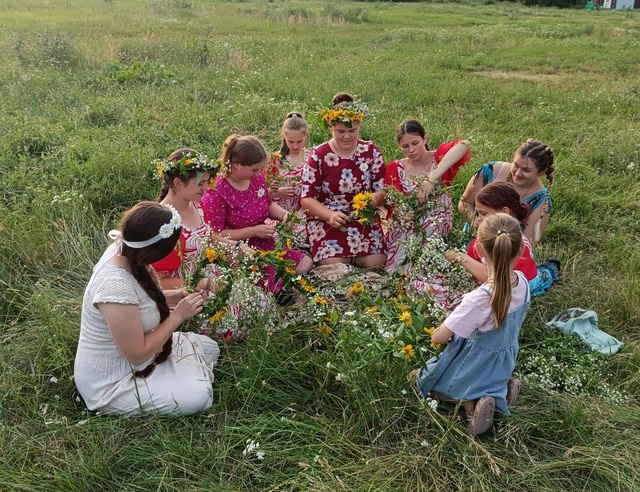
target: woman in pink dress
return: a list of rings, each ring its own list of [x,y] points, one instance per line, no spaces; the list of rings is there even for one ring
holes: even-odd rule
[[[405,195],[430,192],[435,184],[441,183],[427,202],[418,206],[431,208],[421,217],[420,224],[414,224],[412,218],[398,216],[393,210],[389,210],[385,240],[387,247],[387,259],[385,267],[391,274],[397,271],[406,274],[412,265],[405,261],[406,255],[402,242],[416,232],[427,238],[434,234],[444,237],[450,232],[453,224],[453,207],[451,198],[444,188],[450,186],[459,169],[471,159],[471,143],[467,140],[457,140],[439,145],[435,151],[430,151],[428,145],[428,136],[422,124],[413,118],[402,122],[397,128],[397,142],[406,158],[391,162],[387,166],[385,176],[385,185],[394,187]]]
[[[330,127],[332,138],[312,150],[302,175],[302,205],[308,212],[308,232],[314,262],[320,265],[336,263],[350,263],[358,267],[372,268],[385,266],[386,252],[381,226],[377,219],[371,224],[363,224],[354,218],[353,198],[360,193],[372,193],[371,205],[375,208],[385,203],[383,193],[385,165],[382,155],[373,142],[360,140],[359,135],[362,120],[366,112],[366,106],[358,102],[349,94],[339,93],[334,96],[331,109],[323,110],[321,115],[324,122]]]
[[[271,252],[275,247],[275,226],[264,223],[269,218],[282,222],[286,221],[289,212],[271,199],[264,174],[262,172],[267,156],[265,148],[261,141],[254,136],[231,135],[224,143],[221,157],[224,167],[224,173],[219,175],[212,187],[207,189],[201,201],[213,230],[223,236],[236,241],[247,241],[250,247]],[[299,250],[287,249],[285,259],[293,260],[297,273],[307,273],[312,267],[312,259]],[[269,291],[279,291],[279,286],[269,279]]]

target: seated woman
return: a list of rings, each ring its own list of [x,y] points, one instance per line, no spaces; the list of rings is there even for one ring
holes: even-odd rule
[[[550,195],[553,182],[554,162],[554,155],[552,149],[544,143],[535,140],[529,139],[516,150],[512,163],[493,161],[483,166],[469,182],[459,202],[458,210],[468,223],[472,223],[474,218],[475,202],[475,196],[483,187],[492,182],[499,181],[506,181],[511,183],[522,201],[528,204],[531,211],[523,233],[534,249],[548,223],[552,204]],[[540,179],[544,175],[549,183],[546,189]]]
[[[384,160],[374,142],[359,140],[360,124],[366,113],[366,105],[358,102],[350,94],[338,93],[333,98],[331,108],[321,111],[322,120],[331,129],[332,139],[312,149],[302,176],[302,205],[308,214],[308,233],[314,262],[320,265],[343,263],[365,268],[383,267],[386,261],[386,252],[381,226],[378,220],[369,225],[361,223],[354,217],[354,198],[361,193],[372,193],[371,205],[375,208],[384,204]]]
[[[160,203],[174,207],[182,217],[182,226],[179,247],[170,252],[165,258],[153,263],[153,267],[157,272],[164,289],[180,289],[183,294],[187,293],[184,287],[184,273],[182,269],[183,261],[188,263],[190,259],[198,255],[206,241],[213,240],[205,212],[199,201],[209,186],[209,181],[216,174],[219,167],[205,155],[188,148],[181,148],[171,153],[167,159],[158,163],[158,171],[162,180],[162,188],[159,199]],[[207,277],[198,285],[201,290],[209,290],[212,286],[212,277]]]
[[[428,136],[419,121],[410,119],[402,122],[396,129],[397,142],[406,158],[388,163],[385,175],[385,185],[393,187],[405,195],[423,192],[423,184],[432,187],[438,183],[449,186],[460,168],[471,159],[470,142],[464,139],[442,144],[434,151],[428,149]],[[414,224],[413,217],[400,216],[401,212],[390,207],[387,217],[387,226],[385,234],[387,253],[386,270],[392,273],[399,271],[404,274],[413,266],[406,260],[406,253],[403,243],[408,237],[416,232],[427,238],[434,234],[439,234],[442,238],[451,230],[453,223],[452,201],[450,195],[440,188],[436,196],[431,199],[432,205],[420,218],[420,224]],[[418,206],[426,208],[426,204]]]
[[[475,198],[476,218],[476,225],[479,226],[486,218],[499,213],[507,213],[518,220],[522,229],[526,230],[526,222],[530,214],[529,205],[520,201],[520,196],[510,183],[502,181],[489,184],[480,190]],[[523,238],[523,248],[522,252],[515,261],[514,269],[523,273],[529,283],[532,295],[542,295],[559,276],[559,263],[556,259],[537,266],[534,260],[531,244],[527,238]],[[482,283],[488,280],[489,272],[487,264],[483,262],[477,250],[477,235],[469,246],[466,254],[453,251],[445,253],[447,260],[458,263],[473,275],[477,283]]]
[[[264,174],[261,172],[265,164],[267,153],[261,141],[254,136],[231,135],[224,143],[221,158],[225,168],[224,173],[218,176],[215,182],[205,193],[201,201],[213,230],[221,235],[234,241],[248,241],[248,245],[253,248],[268,251],[273,251],[276,245],[274,237],[276,232],[275,226],[266,224],[265,219],[270,218],[282,222],[286,221],[289,213],[271,199]],[[297,273],[307,273],[312,267],[312,259],[299,250],[287,249],[284,258],[294,262]],[[268,288],[272,293],[280,290],[279,283],[270,277]]]
[[[151,263],[165,257],[175,246],[181,230],[181,218],[174,209],[157,203],[143,202],[126,212],[120,223],[120,230],[111,231],[109,236],[116,241],[109,246],[96,266],[84,294],[79,341],[75,360],[74,377],[76,385],[89,410],[113,414],[139,414],[150,412],[192,414],[212,406],[212,370],[220,354],[217,343],[208,337],[192,333],[175,332],[183,322],[201,312],[204,301],[201,291],[183,296],[179,290],[163,292]],[[169,310],[167,300],[176,304],[173,311]]]

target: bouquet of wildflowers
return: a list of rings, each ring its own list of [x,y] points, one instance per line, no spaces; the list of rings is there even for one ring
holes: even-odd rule
[[[395,230],[402,230],[408,232],[421,233],[424,221],[432,216],[432,212],[442,206],[438,199],[443,191],[441,184],[437,184],[427,200],[421,204],[418,198],[418,194],[415,190],[410,193],[406,193],[393,186],[386,186],[386,204],[393,210],[391,218],[388,222],[388,227]],[[427,177],[417,177],[416,191],[426,181]]]
[[[374,225],[377,210],[373,207],[373,194],[369,192],[363,192],[355,195],[351,203],[351,208],[352,210],[350,216],[353,220],[358,222],[363,225]]]
[[[281,250],[286,248],[291,249],[302,249],[308,247],[306,234],[303,233],[306,228],[306,219],[295,213],[289,213],[286,222],[278,222],[276,225],[276,243],[275,250]]]

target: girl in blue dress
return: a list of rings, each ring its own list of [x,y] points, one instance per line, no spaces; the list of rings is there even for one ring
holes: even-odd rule
[[[448,345],[438,359],[432,358],[418,372],[416,383],[423,397],[430,395],[440,400],[461,403],[467,414],[469,429],[473,435],[482,434],[492,427],[495,410],[508,415],[507,401],[513,405],[519,391],[519,381],[514,380],[509,389],[512,394],[507,396],[509,379],[514,369],[518,352],[518,335],[530,303],[529,285],[523,274],[513,270],[515,260],[523,253],[523,238],[519,222],[504,212],[485,218],[479,228],[476,250],[479,256],[484,258],[489,269],[489,278],[485,283],[464,296],[461,303],[432,335],[432,342]]]
[[[523,232],[534,249],[548,223],[552,202],[550,194],[553,182],[554,165],[554,155],[552,149],[540,141],[528,139],[516,150],[512,163],[497,161],[489,162],[480,168],[470,180],[458,204],[458,210],[468,223],[472,224],[475,217],[475,195],[487,184],[498,181],[508,181],[518,193],[522,201],[529,205],[530,211],[526,226]],[[545,187],[539,178],[545,178],[549,186]]]

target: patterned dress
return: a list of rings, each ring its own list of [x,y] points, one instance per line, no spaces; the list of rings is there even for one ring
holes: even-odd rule
[[[426,239],[433,234],[439,234],[442,238],[449,233],[453,225],[453,210],[451,197],[440,187],[436,187],[429,200],[432,207],[428,214],[423,218],[420,226]],[[387,247],[387,261],[385,267],[391,274],[398,270],[405,275],[410,269],[412,264],[401,265],[407,256],[400,241],[405,241],[412,232],[403,228],[389,220],[389,226],[385,235],[385,240]],[[407,195],[414,192],[419,182],[418,178],[409,176],[404,167],[404,159],[388,163],[385,175],[385,186],[393,186]],[[444,173],[440,181],[445,187],[450,186],[460,168],[470,160],[471,156],[470,150],[463,157]],[[457,140],[441,144],[434,152],[434,159],[428,171],[429,172],[441,161],[449,150],[460,141]],[[388,220],[393,216],[389,212]]]
[[[262,224],[268,219],[271,200],[266,183],[266,178],[262,173],[251,179],[249,186],[246,190],[238,190],[224,177],[218,177],[213,187],[207,190],[201,201],[213,230],[217,232],[228,229],[241,229]],[[275,249],[275,238],[266,239],[253,237],[248,240],[249,247],[266,251],[271,251]],[[293,260],[296,268],[305,256],[303,252],[293,249],[286,249],[285,259]],[[269,270],[264,272],[269,276],[268,283],[268,289],[272,292],[279,292],[281,282],[275,282],[273,268],[268,266]]]
[[[159,273],[163,273],[172,278],[183,278],[183,274],[181,270],[181,264],[183,259],[187,263],[199,253],[203,245],[203,238],[208,238],[211,230],[208,224],[206,213],[199,202],[193,202],[203,222],[196,229],[190,229],[183,224],[182,226],[180,239],[177,248],[179,248],[180,252],[176,249],[172,250],[168,256],[161,260],[152,264],[152,267]]]
[[[382,155],[373,142],[358,140],[356,149],[350,157],[338,157],[327,142],[313,149],[302,174],[302,198],[313,198],[332,211],[339,211],[349,215],[352,211],[351,202],[356,194],[366,192],[374,192],[383,189],[385,168]],[[382,230],[378,221],[373,225],[363,225],[355,221],[350,222],[344,231],[320,220],[309,218],[307,227],[314,262],[329,258],[363,256],[386,253]]]

